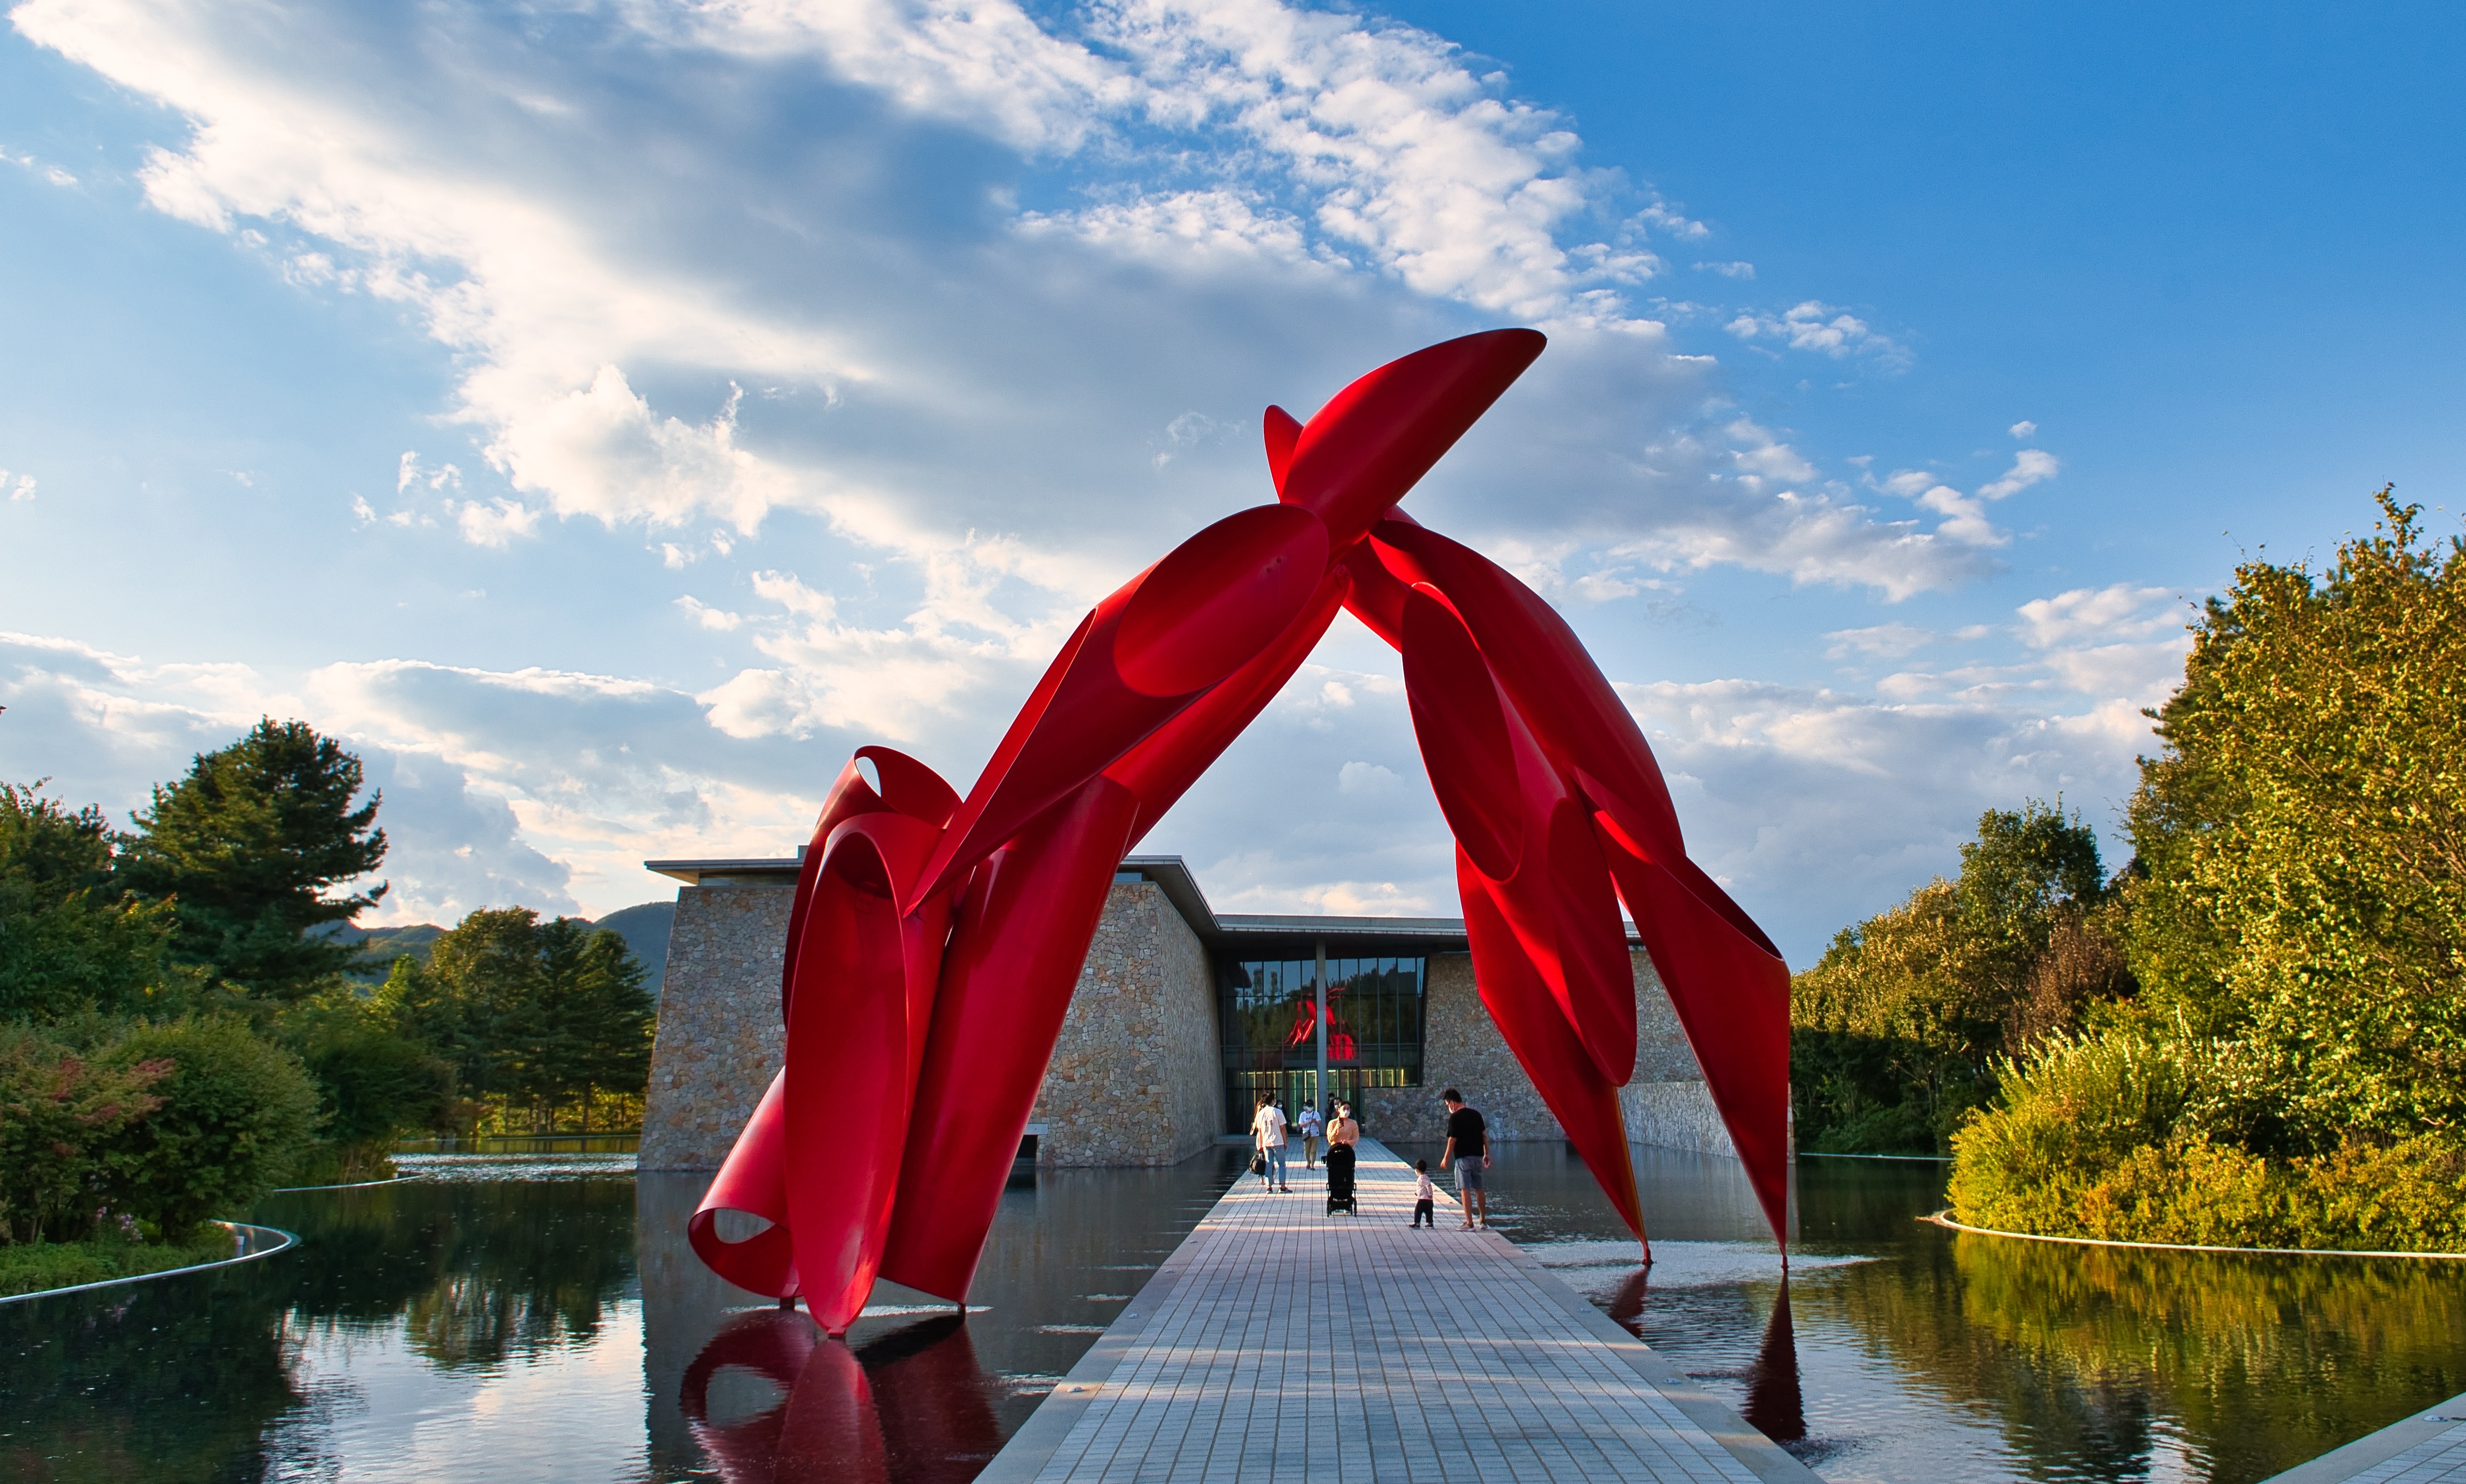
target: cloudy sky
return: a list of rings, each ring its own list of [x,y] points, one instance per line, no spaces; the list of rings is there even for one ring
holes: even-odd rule
[[[2052,7],[1428,3],[1373,8],[1166,0],[606,0],[502,6],[26,0],[0,39],[0,775],[121,810],[265,713],[347,736],[385,792],[394,922],[511,902],[594,914],[663,895],[644,857],[787,853],[851,747],[886,740],[966,783],[1084,608],[1199,524],[1269,498],[1257,417],[1271,400],[1306,414],[1355,374],[1431,341],[1503,323],[1545,328],[1552,349],[1411,499],[1416,515],[1501,559],[1561,607],[1626,695],[1669,771],[1693,852],[1804,964],[1837,928],[1949,868],[1981,808],[2058,794],[2111,834],[2195,602],[2248,555],[2324,552],[2388,479],[2455,531],[2461,392],[2459,21],[2445,8]],[[1186,855],[1221,909],[1452,914],[1446,836],[1422,778],[1394,657],[1347,618],[1272,709],[1146,845]]]

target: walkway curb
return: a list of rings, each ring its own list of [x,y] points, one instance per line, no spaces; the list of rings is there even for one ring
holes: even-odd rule
[[[1712,1435],[1725,1451],[1767,1484],[1822,1484],[1821,1476],[1752,1426],[1726,1404],[1715,1398],[1533,1257],[1495,1230],[1484,1229],[1478,1234],[1505,1249],[1509,1257],[1537,1287],[1550,1294],[1602,1342],[1693,1422]]]
[[[2459,1431],[2466,1421],[2466,1394],[2461,1394],[2268,1479],[2261,1484],[2342,1484],[2453,1431]]]
[[[0,1305],[57,1296],[235,1266],[284,1251],[299,1243],[298,1235],[278,1229],[233,1222],[216,1221],[212,1223],[233,1231],[244,1250],[261,1237],[280,1239],[266,1246],[239,1251],[233,1257],[145,1274],[17,1295],[0,1296]]]
[[[975,1476],[975,1484],[1027,1484],[1036,1479],[1112,1376],[1126,1353],[1165,1303],[1189,1265],[1196,1245],[1191,1239],[1208,1218],[1203,1215],[1107,1330],[1039,1406],[1026,1423],[1005,1443],[986,1468]],[[1227,1189],[1239,1188],[1241,1176]]]

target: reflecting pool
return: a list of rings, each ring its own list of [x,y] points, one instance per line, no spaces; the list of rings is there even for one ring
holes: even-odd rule
[[[1007,1193],[967,1318],[921,1296],[884,1291],[843,1346],[817,1345],[811,1324],[707,1274],[681,1240],[702,1176],[633,1176],[624,1158],[444,1156],[407,1162],[429,1178],[386,1187],[278,1195],[252,1217],[302,1234],[298,1250],[224,1272],[0,1307],[0,1478],[34,1480],[854,1480],[965,1484],[1093,1341],[1240,1168],[1238,1148],[1166,1170],[1047,1171]],[[1832,1480],[2254,1480],[2466,1388],[2466,1274],[2451,1265],[2121,1253],[1959,1236],[1913,1220],[1940,1203],[1939,1165],[1808,1159],[1799,1168],[1800,1244],[1787,1286],[1735,1163],[1638,1150],[1658,1264],[1646,1274],[1580,1165],[1555,1145],[1505,1146],[1491,1182],[1499,1227]]]
[[[1799,1234],[1787,1285],[1739,1165],[1648,1148],[1635,1150],[1656,1261],[1648,1273],[1580,1162],[1556,1145],[1503,1145],[1490,1182],[1497,1227],[1835,1484],[1915,1480],[2256,1481],[2466,1389],[2466,1264],[2119,1251],[1958,1234],[1915,1219],[1942,1206],[1943,1166],[1935,1163],[1805,1158],[1795,1169]]]

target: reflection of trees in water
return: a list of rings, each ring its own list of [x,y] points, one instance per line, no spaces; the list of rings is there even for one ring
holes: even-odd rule
[[[404,1316],[413,1347],[432,1363],[446,1368],[492,1364],[508,1357],[589,1341],[596,1333],[604,1310],[633,1277],[634,1192],[630,1181],[437,1184],[393,1190],[332,1193],[322,1209],[310,1206],[297,1228],[303,1237],[292,1306],[292,1322],[383,1323]]]
[[[489,1363],[512,1355],[588,1340],[633,1274],[633,1191],[629,1182],[484,1185],[435,1184],[277,1198],[258,1216],[303,1238],[291,1251],[232,1270],[0,1308],[0,1478],[34,1481],[253,1479],[261,1472],[265,1429],[303,1403],[291,1379],[292,1351],[307,1329],[382,1327],[407,1315],[412,1346],[438,1367]]]
[[[978,1362],[964,1319],[955,1315],[911,1323],[854,1348],[825,1340],[801,1313],[774,1310],[746,1315],[712,1338],[685,1372],[679,1401],[705,1453],[728,1484],[967,1484],[999,1450],[1001,1435],[992,1406],[993,1384]],[[709,1395],[714,1380],[732,1367],[751,1371],[783,1393],[773,1406],[734,1421],[713,1421]]]
[[[172,1278],[114,1291],[0,1307],[0,1477],[38,1484],[139,1480],[170,1484],[257,1476],[259,1436],[270,1422],[298,1403],[277,1330],[278,1304],[248,1277],[255,1263],[222,1275]]]
[[[2138,1476],[2152,1454],[2156,1418],[2171,1414],[2219,1484],[2261,1478],[2416,1410],[2420,1400],[2466,1390],[2466,1362],[2456,1339],[2466,1332],[2466,1274],[2432,1263],[2157,1253],[1963,1237],[1914,1247],[1906,1261],[1848,1268],[1820,1302],[1842,1304],[1850,1323],[1887,1350],[1909,1379],[1950,1404],[1987,1398],[2019,1457],[2096,1476]]]

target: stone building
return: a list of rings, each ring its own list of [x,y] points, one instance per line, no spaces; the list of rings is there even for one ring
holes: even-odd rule
[[[1318,1099],[1320,963],[1326,974],[1327,1096],[1350,1099],[1374,1136],[1405,1141],[1444,1138],[1440,1090],[1459,1086],[1505,1141],[1563,1137],[1480,1004],[1461,919],[1214,914],[1179,856],[1131,856],[1118,872],[1042,1085],[1022,1153],[1046,1165],[1171,1164],[1245,1128],[1257,1092],[1277,1092],[1289,1111]],[[779,980],[796,859],[648,861],[648,869],[680,880],[641,1137],[643,1170],[716,1168],[782,1060]],[[1639,1065],[1622,1098],[1632,1141],[1725,1156],[1734,1152],[1648,957],[1631,945],[1638,998]]]

